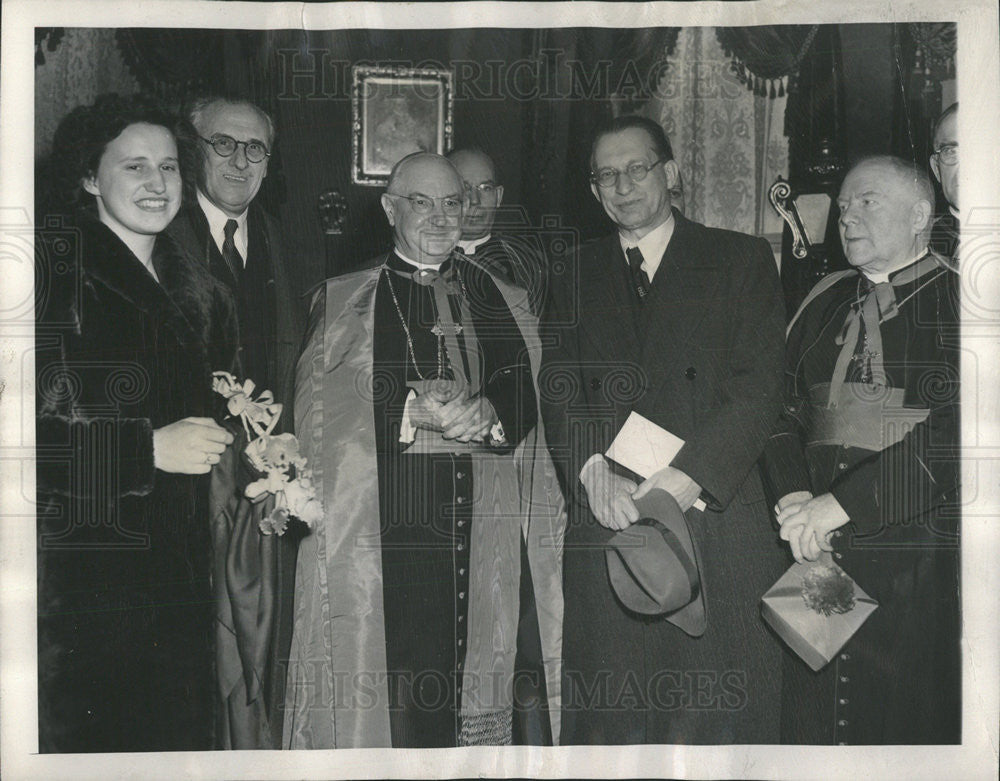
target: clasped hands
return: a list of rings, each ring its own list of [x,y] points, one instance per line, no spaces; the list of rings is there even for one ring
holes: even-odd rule
[[[814,497],[810,491],[799,491],[784,495],[775,508],[775,514],[780,527],[780,537],[788,542],[795,560],[800,563],[816,560],[822,551],[832,551],[831,537],[835,530],[851,520],[831,492]]]
[[[499,421],[497,414],[489,400],[481,396],[469,397],[463,393],[449,400],[442,400],[433,393],[423,393],[409,400],[407,408],[410,420],[414,426],[440,432],[445,439],[452,439],[461,442],[479,441],[489,437],[492,430]]]
[[[669,466],[657,472],[640,484],[615,474],[606,460],[598,457],[581,469],[580,479],[586,491],[591,510],[599,523],[606,528],[618,531],[626,528],[641,519],[635,502],[654,488],[665,490],[673,496],[682,510],[686,512],[698,498],[702,488],[682,471]]]

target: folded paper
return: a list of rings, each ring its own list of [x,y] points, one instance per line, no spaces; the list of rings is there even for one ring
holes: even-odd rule
[[[684,440],[632,410],[604,456],[646,479],[668,466],[684,444]],[[693,505],[696,509],[704,511],[705,503],[698,498]]]

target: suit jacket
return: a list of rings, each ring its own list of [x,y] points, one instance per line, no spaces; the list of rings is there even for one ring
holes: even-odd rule
[[[776,742],[780,667],[772,662],[781,649],[764,630],[758,615],[757,599],[778,577],[786,561],[770,523],[755,462],[780,411],[784,312],[773,256],[764,240],[698,225],[675,211],[675,229],[644,304],[637,303],[617,234],[581,248],[574,274],[563,275],[552,287],[550,305],[543,320],[544,360],[539,382],[543,417],[552,453],[570,506],[564,565],[565,581],[563,743]],[[603,546],[614,533],[596,523],[577,475],[589,456],[605,451],[633,409],[686,441],[672,463],[702,486],[708,511],[688,510],[689,525],[701,551],[709,627],[704,637],[693,639],[665,621],[640,618],[628,613],[615,599],[607,581]],[[643,707],[632,707],[623,697],[637,685]],[[610,671],[608,686],[594,687]],[[709,687],[699,695],[697,680]]]
[[[225,748],[271,748],[280,745],[285,673],[291,639],[297,533],[289,533],[280,538],[262,537],[256,530],[256,519],[270,504],[250,506],[241,494],[246,477],[234,484],[213,484],[213,496],[221,498],[212,511],[230,526],[228,549],[218,554],[226,557],[233,615],[219,619],[232,631],[222,631],[217,641],[221,644],[237,643],[244,670],[220,671],[220,680],[233,682],[228,695],[228,709],[219,728]],[[252,377],[259,390],[270,389],[285,408],[274,433],[291,430],[293,418],[294,369],[305,323],[298,300],[293,298],[284,261],[279,226],[260,207],[251,204],[248,216],[249,258],[262,261],[266,272],[262,311],[254,313],[264,321],[255,324],[271,335],[266,346],[266,375]],[[233,289],[235,283],[210,233],[207,219],[196,201],[180,211],[166,231],[189,255],[204,264],[215,277]],[[231,501],[220,501],[227,494]]]
[[[268,270],[266,311],[262,313],[267,327],[273,335],[274,347],[268,354],[268,377],[253,377],[259,388],[271,388],[276,399],[287,406],[276,431],[291,429],[294,368],[304,329],[304,308],[298,298],[293,297],[283,254],[283,244],[277,222],[256,205],[251,204],[248,216],[248,230],[250,234],[250,254],[261,250]],[[203,262],[219,280],[232,287],[233,280],[229,272],[220,272],[226,265],[209,231],[208,221],[196,201],[182,210],[166,230],[187,253]],[[254,247],[255,239],[262,240],[264,247]]]

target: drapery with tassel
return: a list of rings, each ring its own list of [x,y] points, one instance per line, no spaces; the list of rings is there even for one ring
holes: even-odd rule
[[[819,29],[819,25],[772,25],[768,26],[733,28],[716,28],[716,35],[727,56],[733,57],[733,69],[737,76],[754,94],[773,98],[784,97],[790,87],[794,88],[793,80],[801,62]]]

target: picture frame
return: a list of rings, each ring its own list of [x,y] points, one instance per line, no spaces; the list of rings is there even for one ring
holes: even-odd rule
[[[447,69],[366,65],[352,67],[352,183],[370,186],[386,186],[393,165],[409,153],[427,151],[445,155],[451,148],[453,124],[453,73]]]

